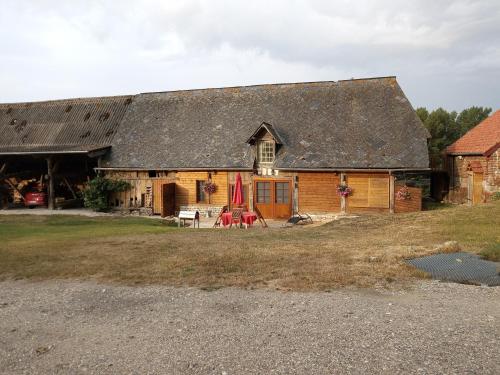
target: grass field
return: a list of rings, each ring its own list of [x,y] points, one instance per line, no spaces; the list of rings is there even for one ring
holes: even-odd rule
[[[320,226],[283,229],[224,230],[220,229],[177,229],[158,220],[135,218],[124,218],[56,216],[0,216],[0,279],[24,279],[75,278],[119,282],[130,284],[157,283],[215,288],[225,286],[261,287],[300,290],[324,290],[349,285],[365,287],[407,282],[423,275],[404,264],[403,259],[436,252],[438,245],[450,240],[458,241],[463,250],[483,254],[492,259],[500,259],[500,202],[474,207],[452,207],[411,214],[387,215],[365,215],[352,219],[345,219]]]

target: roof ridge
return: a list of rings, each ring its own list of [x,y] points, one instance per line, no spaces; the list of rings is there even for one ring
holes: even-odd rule
[[[209,87],[203,88],[183,89],[160,91],[142,92],[138,95],[159,94],[168,93],[189,92],[200,91],[232,89],[239,89],[250,88],[263,87],[274,86],[272,87],[281,86],[297,86],[301,85],[322,84],[328,84],[326,83],[334,84],[350,82],[357,81],[380,80],[393,79],[398,79],[395,75],[393,76],[380,76],[376,77],[356,78],[351,78],[351,79],[332,81],[334,80],[318,81],[292,82],[271,83],[255,84],[249,85],[229,86]]]
[[[268,83],[248,85],[211,87],[190,89],[184,89],[160,91],[142,92],[135,94],[116,95],[104,96],[81,97],[57,99],[13,102],[0,103],[0,107],[11,106],[18,106],[32,104],[56,104],[77,101],[85,101],[127,98],[132,98],[139,95],[169,93],[188,92],[231,89],[237,89],[261,87],[293,86],[319,84],[334,84],[358,81],[383,80],[388,79],[398,79],[395,75],[393,76],[385,76],[371,77],[355,78],[333,81],[316,81],[294,82]]]

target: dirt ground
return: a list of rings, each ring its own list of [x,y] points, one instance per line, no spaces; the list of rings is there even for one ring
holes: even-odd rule
[[[5,281],[0,283],[0,373],[5,374],[284,374],[368,373],[405,374],[457,373],[500,374],[500,289],[426,281],[417,282],[411,289],[371,290],[347,288],[324,292],[301,293],[229,288],[206,290],[195,288],[175,288],[158,285],[131,287],[85,281],[48,280],[39,282],[25,281]]]

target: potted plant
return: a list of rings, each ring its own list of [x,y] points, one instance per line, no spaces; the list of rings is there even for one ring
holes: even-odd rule
[[[411,198],[411,194],[407,186],[402,186],[396,193],[396,199],[400,201],[410,200]]]
[[[211,203],[210,199],[212,194],[216,192],[216,185],[210,181],[208,181],[204,184],[203,188],[204,192],[209,195],[208,196],[209,200],[209,204]],[[207,211],[208,213],[208,210]]]
[[[343,197],[347,197],[352,194],[352,188],[346,185],[337,185],[336,190],[338,195]]]

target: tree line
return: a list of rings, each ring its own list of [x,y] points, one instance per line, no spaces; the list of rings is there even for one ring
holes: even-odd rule
[[[441,167],[441,155],[444,150],[467,132],[485,119],[490,115],[493,108],[472,106],[463,110],[459,113],[455,111],[449,112],[443,108],[439,108],[429,112],[424,106],[416,109],[417,114],[424,125],[430,133],[432,138],[429,140],[428,147],[432,167]]]

